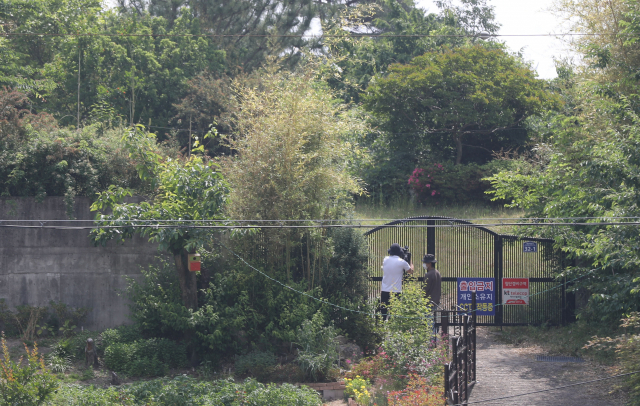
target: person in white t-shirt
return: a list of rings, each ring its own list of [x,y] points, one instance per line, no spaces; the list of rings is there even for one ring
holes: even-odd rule
[[[403,253],[399,244],[393,243],[388,251],[389,256],[384,258],[382,267],[383,271],[383,275],[381,291],[381,312],[384,320],[387,318],[387,307],[389,303],[391,294],[399,295],[402,291],[402,283],[404,272],[412,274],[414,269],[413,264],[409,264],[403,258]]]

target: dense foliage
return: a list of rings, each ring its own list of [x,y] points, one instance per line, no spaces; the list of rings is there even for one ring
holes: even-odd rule
[[[466,204],[471,204],[484,201],[488,202],[492,197],[485,193],[491,189],[491,184],[486,178],[501,170],[506,169],[510,163],[504,160],[494,160],[482,165],[473,163],[465,165],[455,165],[451,162],[442,164],[438,163],[428,164],[415,168],[407,182],[418,202],[426,204],[433,203]]]
[[[126,137],[126,144],[130,157],[139,159],[139,163],[136,167],[140,180],[150,185],[151,193],[150,200],[139,203],[125,203],[124,198],[132,195],[132,191],[115,185],[110,185],[106,191],[100,193],[91,207],[92,211],[98,211],[96,218],[98,225],[107,227],[93,230],[91,235],[95,244],[105,244],[109,240],[123,241],[137,234],[148,237],[150,241],[159,243],[159,248],[167,251],[173,256],[179,280],[183,303],[187,308],[195,310],[197,306],[197,290],[195,274],[188,269],[187,254],[201,248],[209,233],[204,229],[183,227],[203,225],[197,221],[217,220],[223,217],[223,207],[229,187],[221,174],[217,165],[198,155],[192,155],[187,159],[166,159],[158,153],[154,135],[143,131],[142,127],[138,126],[130,129]],[[172,223],[163,227],[137,227],[146,221],[154,223],[164,220],[179,220],[183,222]],[[111,229],[107,226],[119,226]]]
[[[125,327],[118,329],[109,329],[102,333],[104,352],[104,364],[109,369],[118,372],[123,372],[128,376],[164,376],[168,373],[170,368],[184,367],[187,363],[187,355],[185,345],[165,338],[154,338],[144,339],[135,327]]]
[[[565,100],[566,106],[561,112],[547,114],[536,126],[538,144],[530,153],[511,156],[512,170],[500,173],[490,178],[495,190],[495,196],[509,200],[511,205],[524,208],[531,217],[570,218],[587,218],[579,222],[594,223],[581,226],[547,227],[538,230],[544,235],[555,238],[558,248],[566,251],[575,265],[559,275],[573,281],[573,286],[589,298],[588,304],[578,311],[587,321],[612,324],[630,312],[639,310],[638,296],[640,279],[638,272],[638,228],[632,225],[614,224],[625,218],[638,216],[637,174],[639,167],[637,75],[632,66],[638,47],[636,40],[620,41],[611,36],[588,35],[576,42],[576,48],[585,58],[585,66],[558,65],[559,78],[552,83]],[[571,16],[577,32],[595,34],[604,29],[636,35],[639,29],[634,23],[638,15],[637,3],[632,1],[611,1],[605,10],[598,2],[586,1],[560,1],[558,11]]]
[[[425,53],[405,65],[390,65],[388,74],[375,80],[367,90],[364,106],[381,117],[385,129],[395,136],[389,140],[389,148],[398,159],[411,166],[421,154],[431,159],[440,157],[449,158],[454,157],[456,164],[462,163],[464,157],[466,162],[474,162],[473,155],[478,155],[477,149],[491,151],[523,145],[527,135],[522,126],[523,120],[552,106],[555,98],[545,90],[544,81],[535,78],[535,73],[515,57],[500,49],[491,49],[485,46],[478,45]],[[465,148],[472,157],[463,154]]]
[[[60,388],[52,401],[52,405],[64,405],[77,406],[89,404],[103,406],[119,405],[132,406],[138,405],[159,406],[216,405],[250,405],[259,406],[276,404],[286,406],[321,406],[321,400],[317,392],[307,387],[296,387],[290,384],[285,384],[278,386],[274,384],[264,385],[252,380],[247,380],[242,383],[235,383],[232,379],[209,382],[199,380],[185,376],[179,376],[172,379],[159,379],[140,382],[118,388],[112,387],[104,389],[91,386],[71,385],[65,385]]]

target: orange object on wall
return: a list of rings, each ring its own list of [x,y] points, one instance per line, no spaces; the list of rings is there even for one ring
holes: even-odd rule
[[[201,267],[200,254],[194,253],[189,253],[188,256],[188,267],[189,271],[193,272],[200,271]]]

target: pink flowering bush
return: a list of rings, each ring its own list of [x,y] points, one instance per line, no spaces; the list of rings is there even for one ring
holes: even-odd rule
[[[427,198],[431,197],[432,198],[440,194],[436,189],[435,181],[436,177],[435,172],[444,170],[443,164],[435,164],[430,169],[426,170],[422,168],[415,168],[412,174],[409,178],[408,183],[409,185],[415,193],[421,203],[425,202]]]
[[[490,182],[484,179],[508,168],[509,162],[500,160],[495,160],[486,164],[480,165],[474,163],[461,165],[455,165],[451,163],[433,163],[420,167],[416,167],[408,179],[407,183],[414,193],[418,201],[424,204],[430,202],[454,202],[459,204],[471,202],[488,201],[493,197],[484,193],[491,188]]]

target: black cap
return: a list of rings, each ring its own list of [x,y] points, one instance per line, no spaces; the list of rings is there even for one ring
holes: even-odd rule
[[[435,263],[438,261],[434,258],[436,257],[432,254],[426,254],[423,258],[422,262],[425,263]]]
[[[393,243],[389,249],[388,252],[389,255],[402,256],[403,256],[403,252],[402,249],[399,244],[395,243]]]

